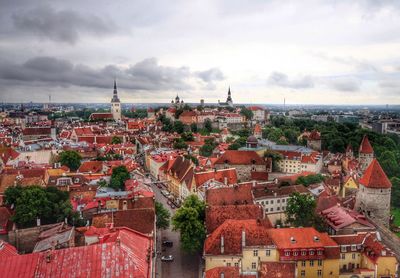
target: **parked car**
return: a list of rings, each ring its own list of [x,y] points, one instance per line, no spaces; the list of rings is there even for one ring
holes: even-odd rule
[[[170,195],[170,194],[167,190],[163,190],[161,191],[162,195],[163,195],[168,198]]]
[[[162,256],[161,259],[161,261],[166,262],[172,262],[174,259],[172,255],[165,255],[167,256]]]
[[[175,203],[171,203],[170,205],[171,209],[175,209],[177,207],[173,204]]]
[[[173,242],[168,240],[165,241],[164,242],[163,240],[162,245],[168,247],[172,247],[173,246]]]

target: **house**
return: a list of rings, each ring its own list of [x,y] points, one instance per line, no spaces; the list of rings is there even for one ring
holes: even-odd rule
[[[308,135],[307,140],[307,147],[312,149],[316,151],[321,151],[322,147],[322,141],[320,132],[316,130],[314,130]]]
[[[193,123],[197,123],[197,115],[195,111],[184,111],[180,114],[179,119],[183,124],[188,125],[192,124]]]
[[[267,170],[266,163],[263,158],[262,158],[254,151],[227,150],[222,154],[214,164],[216,169],[220,169],[235,168],[237,172],[239,181],[246,181],[251,180],[251,172],[264,172]]]
[[[375,226],[368,221],[365,216],[355,211],[345,207],[338,205],[336,205],[321,212],[322,217],[324,218],[328,226],[328,233],[333,235],[340,234],[351,234],[359,232],[371,231],[375,231]]]
[[[342,188],[342,197],[345,197],[352,194],[357,192],[358,188],[358,183],[356,180],[353,176],[347,176],[344,180],[344,182]]]
[[[148,278],[153,277],[154,273],[153,255],[154,245],[152,237],[143,234],[134,230],[123,227],[110,232],[98,243],[85,246],[75,247],[28,254],[24,255],[12,255],[0,260],[1,275],[4,277],[17,277],[21,278],[40,277],[61,277],[65,276],[78,277],[103,277],[107,276],[114,277],[121,276],[125,277],[128,276],[142,278]]]
[[[256,121],[257,122],[263,123],[267,121],[268,119],[268,114],[266,110],[261,107],[257,106],[251,106],[246,108],[250,110],[253,112],[253,116],[252,120]]]
[[[376,232],[359,232],[359,233],[348,235],[335,235],[331,237],[340,247],[340,260],[339,265],[340,273],[340,277],[396,277],[397,275],[398,262],[394,253],[381,242],[379,234]]]
[[[245,184],[237,185],[225,187],[210,189],[206,191],[206,204],[211,206],[215,205],[216,206],[235,205],[244,204],[253,204],[253,197],[251,189],[253,184],[247,183]]]
[[[262,220],[249,219],[247,220],[227,220],[210,234],[206,239],[204,245],[205,270],[207,271],[216,267],[238,267],[240,273],[244,273],[256,275],[260,262],[269,261],[277,261],[277,251],[275,245],[268,232],[269,228],[269,224]]]
[[[168,188],[170,192],[177,201],[181,201],[191,194],[197,192],[195,191],[194,172],[194,165],[192,161],[188,159],[183,156],[178,156],[173,162],[170,168],[166,171],[165,175],[168,182]]]
[[[340,253],[339,246],[336,242],[329,237],[327,233],[321,233],[311,227],[309,228],[289,228],[269,229],[268,234],[276,247],[276,261],[283,262],[295,262],[298,275],[298,277],[339,277],[339,257]]]

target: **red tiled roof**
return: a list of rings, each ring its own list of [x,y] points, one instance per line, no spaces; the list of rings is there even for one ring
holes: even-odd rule
[[[230,205],[249,204],[253,204],[253,198],[251,190],[253,186],[250,184],[245,184],[241,185],[237,185],[229,187],[209,189],[206,192],[206,201],[207,205]]]
[[[19,155],[19,153],[13,149],[8,147],[6,148],[2,147],[1,149],[0,147],[0,158],[3,162],[6,165],[9,160],[13,160],[16,159]]]
[[[110,235],[104,243],[65,249],[54,250],[50,253],[46,252],[41,252],[24,255],[11,256],[0,260],[1,276],[10,278],[17,277],[21,278],[28,277],[62,277],[66,276],[75,277],[115,277],[119,276],[124,277],[133,277],[144,278],[151,277],[150,268],[151,263],[152,239],[147,236],[126,228],[123,228]]]
[[[261,133],[262,131],[262,129],[260,125],[258,124],[256,124],[254,128],[254,132],[257,133]]]
[[[252,111],[263,110],[265,110],[261,107],[257,106],[251,106],[246,109],[248,109]]]
[[[222,267],[217,267],[207,270],[205,274],[205,278],[219,278],[223,277],[230,278],[240,278],[241,276],[239,273],[239,268],[237,267],[229,267],[226,266]]]
[[[227,220],[214,231],[211,235],[207,237],[204,246],[204,255],[231,255],[242,254],[242,236],[244,231],[245,242],[245,246],[259,246],[272,245],[273,243],[269,235],[268,230],[269,225],[263,220],[257,220],[252,219],[248,220]],[[224,246],[223,254],[221,251],[221,237],[223,237]]]
[[[112,113],[92,113],[89,117],[89,119],[94,120],[106,120],[113,119],[113,117]]]
[[[262,278],[292,278],[296,277],[296,266],[294,262],[261,262],[260,265],[259,276],[257,277]]]
[[[28,127],[22,130],[22,134],[26,136],[37,135],[50,135],[51,133],[51,128],[49,127]]]
[[[86,161],[82,163],[78,170],[78,172],[83,173],[87,173],[89,172],[94,173],[98,173],[102,171],[103,167],[103,162],[101,161]]]
[[[218,182],[224,183],[226,177],[227,181],[228,186],[229,185],[236,184],[237,182],[237,176],[236,169],[232,168],[229,169],[223,169],[214,171],[202,172],[195,173],[195,176],[194,176],[196,184],[197,187],[201,186],[206,182],[210,180],[220,181]]]
[[[308,138],[308,139],[313,140],[321,140],[321,137],[320,132],[316,131],[318,130],[313,130],[310,134]]]
[[[392,186],[391,182],[390,181],[381,167],[377,159],[374,159],[365,171],[363,175],[359,181],[359,183],[369,188],[391,188]]]
[[[337,205],[327,209],[321,212],[322,216],[326,219],[327,223],[336,231],[340,231],[339,230],[355,223],[357,223],[366,227],[373,229],[374,227],[364,216],[355,211]]]
[[[330,238],[327,233],[321,233],[311,227],[307,227],[303,228],[288,228],[270,229],[269,234],[272,239],[276,245],[278,249],[287,249],[310,248],[315,248],[329,246],[334,247],[338,247],[337,243]],[[319,238],[318,242],[314,239],[315,236]],[[294,238],[294,241],[290,240]]]
[[[226,150],[218,159],[215,163],[216,164],[224,164],[226,163],[232,165],[252,165],[253,163],[256,165],[264,165],[265,161],[254,151],[248,151],[230,150]]]
[[[374,152],[372,147],[368,139],[368,136],[366,135],[364,135],[359,149],[359,153],[372,154]]]
[[[207,206],[206,211],[206,229],[208,234],[212,233],[216,229],[228,219],[242,220],[251,219],[263,219],[263,214],[262,207],[252,204],[247,205],[237,205],[215,206]],[[272,227],[271,223],[268,227]]]
[[[18,255],[18,253],[15,247],[12,245],[2,240],[0,240],[0,261],[5,259],[8,257]]]
[[[268,181],[269,176],[268,172],[261,172],[251,171],[251,178],[252,180],[261,181]]]

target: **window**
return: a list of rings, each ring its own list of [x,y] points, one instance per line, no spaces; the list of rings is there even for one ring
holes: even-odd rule
[[[307,252],[305,251],[301,251],[301,255],[304,256],[305,256]]]
[[[341,259],[344,260],[345,260],[345,254],[343,252],[341,255]]]
[[[271,204],[274,204],[274,200],[271,200]]]
[[[301,264],[302,267],[305,267],[306,265],[306,261],[302,261]]]
[[[314,260],[310,260],[310,267],[314,266]]]
[[[256,269],[256,263],[254,261],[252,264],[252,269]]]
[[[354,252],[352,255],[352,259],[355,259],[356,258],[356,254]]]
[[[296,251],[294,251],[293,254],[294,256],[298,256],[298,252]]]
[[[270,250],[266,250],[266,256],[270,256],[270,252],[271,254]]]
[[[302,270],[301,273],[301,277],[305,277],[305,270]]]
[[[257,258],[258,254],[258,250],[253,250],[253,256],[256,256]]]
[[[317,253],[318,255],[322,255],[323,251],[322,253],[322,250],[318,250]]]
[[[226,263],[227,268],[228,267],[232,266],[231,265],[230,261],[229,263]]]
[[[351,245],[351,251],[356,251],[356,245]]]
[[[271,208],[270,211],[273,212],[273,208]]]
[[[290,251],[285,251],[285,256],[290,256]]]
[[[270,210],[267,208],[266,207],[265,212],[268,212]]]
[[[322,276],[322,270],[318,269],[317,271],[317,275],[318,277]]]
[[[347,250],[346,246],[341,246],[341,252],[346,252]]]
[[[322,260],[320,258],[318,261],[318,266],[322,266]]]
[[[279,200],[278,198],[277,203],[280,203],[280,199]]]
[[[264,205],[264,201],[261,201],[261,204]]]
[[[268,199],[266,202],[265,200],[265,204],[268,205],[269,203]]]
[[[310,250],[309,253],[310,255],[314,255],[314,251],[312,250]]]
[[[277,211],[281,210],[280,209],[280,207],[277,207]]]
[[[239,267],[239,263],[237,262],[235,262],[234,265],[235,267]]]
[[[285,203],[286,199],[282,199],[282,203]]]

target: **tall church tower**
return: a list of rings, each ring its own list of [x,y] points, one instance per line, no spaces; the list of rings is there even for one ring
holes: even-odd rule
[[[232,107],[233,107],[233,100],[232,100],[230,87],[229,86],[228,92],[228,96],[226,101],[229,106]]]
[[[120,121],[121,119],[121,105],[120,101],[118,97],[116,81],[114,79],[114,87],[113,96],[111,100],[111,112],[115,121]]]
[[[359,159],[360,169],[364,172],[373,160],[374,158],[374,151],[368,139],[367,135],[364,135],[359,150]]]

